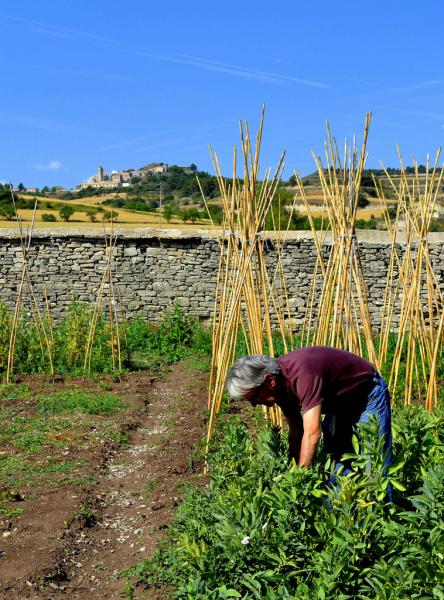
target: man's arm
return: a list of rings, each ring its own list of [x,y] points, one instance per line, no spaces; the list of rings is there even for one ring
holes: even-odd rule
[[[289,429],[288,439],[289,441],[289,462],[294,459],[298,465],[299,462],[302,436],[303,434],[303,424],[301,415],[297,413],[293,415],[286,415],[286,417]]]
[[[321,418],[321,405],[317,405],[304,413],[302,418],[303,422],[303,433],[298,464],[301,466],[309,467],[311,464],[315,454],[316,448],[321,436],[321,428],[320,424]]]

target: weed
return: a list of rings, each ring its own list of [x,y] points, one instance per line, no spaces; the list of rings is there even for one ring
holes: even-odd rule
[[[86,527],[91,527],[97,524],[99,518],[95,511],[90,508],[86,506],[82,506],[75,511],[75,518],[80,519]]]
[[[158,476],[154,478],[146,483],[143,490],[145,494],[150,494],[155,491],[157,487],[158,487],[162,480],[162,478]]]
[[[31,458],[24,455],[16,455],[10,456],[0,455],[0,479],[3,485],[9,488],[21,488],[23,485],[44,484],[48,479],[44,476],[61,473],[67,473],[72,471],[84,463],[80,461],[73,461],[61,460],[57,457],[50,456],[45,459],[45,462],[34,462]]]
[[[31,393],[27,385],[22,385],[11,383],[9,384],[0,384],[0,401],[3,400],[3,401],[16,400],[27,399],[31,397]]]
[[[125,448],[129,448],[129,435],[127,431],[123,431],[119,430],[120,431],[115,431],[111,432],[111,438],[116,444],[120,445]]]
[[[91,487],[97,484],[97,479],[92,475],[87,475],[83,476],[72,476],[63,478],[59,481],[53,485],[69,485],[81,487]]]

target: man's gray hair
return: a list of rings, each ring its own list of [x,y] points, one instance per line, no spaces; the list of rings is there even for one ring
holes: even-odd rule
[[[233,400],[243,400],[247,392],[261,386],[264,382],[264,375],[269,374],[276,376],[280,374],[281,369],[276,359],[262,355],[251,355],[237,360],[230,370],[227,379],[226,385],[228,393]]]

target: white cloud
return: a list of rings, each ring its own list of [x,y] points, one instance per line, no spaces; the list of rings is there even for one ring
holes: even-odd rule
[[[45,164],[34,164],[33,167],[34,169],[46,171],[56,171],[61,169],[62,165],[60,161],[56,160],[52,160]]]

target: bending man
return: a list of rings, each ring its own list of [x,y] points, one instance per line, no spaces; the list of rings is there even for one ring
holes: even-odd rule
[[[353,427],[356,423],[367,421],[370,414],[375,414],[379,421],[379,437],[384,436],[385,466],[390,466],[392,458],[390,395],[383,379],[369,362],[352,353],[334,348],[315,346],[298,349],[276,359],[260,355],[247,356],[238,360],[230,370],[227,381],[228,394],[235,400],[247,400],[254,406],[258,404],[270,407],[276,404],[282,409],[289,426],[289,444],[290,458],[294,458],[299,465],[307,467],[311,465],[322,431],[326,450],[340,466],[342,454],[353,451],[352,444]],[[343,474],[351,471],[345,464]],[[325,415],[321,425],[321,414]]]

